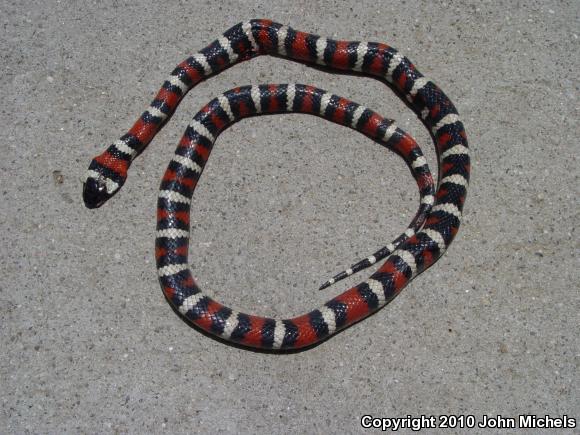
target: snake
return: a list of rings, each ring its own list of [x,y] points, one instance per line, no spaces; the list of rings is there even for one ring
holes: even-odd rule
[[[438,167],[438,177],[435,183],[424,155],[414,139],[398,127],[396,123],[359,104],[311,85],[295,84],[273,84],[241,86],[225,92],[208,103],[195,115],[185,131],[162,179],[158,196],[155,253],[158,276],[164,296],[177,313],[191,325],[213,337],[247,348],[280,351],[311,348],[342,330],[366,318],[392,301],[410,281],[435,263],[447,250],[459,230],[470,176],[470,160],[466,131],[455,106],[439,87],[420,73],[412,62],[386,43],[336,40],[297,30],[268,19],[254,19],[234,25],[209,45],[177,65],[156,95],[153,101],[128,132],[92,160],[83,183],[83,200],[88,208],[98,208],[119,191],[125,182],[131,162],[142,152],[171,117],[187,92],[200,82],[236,64],[261,55],[269,55],[332,71],[377,78],[393,90],[414,112],[429,131],[435,145]],[[308,313],[290,319],[278,319],[243,313],[221,304],[203,292],[193,277],[188,260],[191,199],[218,135],[234,123],[246,117],[281,113],[300,113],[314,115],[355,130],[402,157],[418,185],[420,196],[419,208],[408,228],[392,242],[325,282],[320,288],[325,288],[380,261],[385,260],[370,277]]]

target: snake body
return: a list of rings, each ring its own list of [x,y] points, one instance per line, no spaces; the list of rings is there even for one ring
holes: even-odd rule
[[[267,54],[338,70],[355,72],[385,80],[404,98],[430,131],[434,140],[439,164],[439,176],[437,190],[425,159],[415,141],[393,122],[360,105],[312,86],[296,84],[245,86],[230,90],[209,102],[193,119],[181,140],[162,181],[158,199],[156,253],[158,275],[165,297],[179,313],[192,324],[220,338],[250,347],[269,349],[295,349],[313,345],[375,312],[393,299],[408,282],[440,258],[458,232],[469,179],[470,165],[465,130],[454,106],[445,94],[431,81],[425,78],[408,59],[384,43],[338,41],[299,31],[269,20],[259,19],[237,24],[208,46],[179,64],[164,83],[152,103],[127,133],[92,160],[84,185],[84,201],[88,208],[98,207],[116,193],[125,182],[130,164],[170,118],[185,95],[196,84],[234,64],[263,54]],[[357,130],[400,155],[408,165],[421,191],[419,209],[406,231],[394,241],[323,284],[322,288],[386,258],[385,262],[365,281],[337,296],[311,312],[291,319],[275,319],[241,313],[222,305],[201,292],[188,266],[189,216],[192,195],[217,136],[232,123],[249,116],[291,112],[313,114]]]

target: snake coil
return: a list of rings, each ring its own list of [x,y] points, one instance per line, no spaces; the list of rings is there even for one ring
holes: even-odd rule
[[[408,59],[384,43],[338,41],[299,31],[264,18],[237,24],[208,46],[179,64],[164,83],[152,103],[127,133],[92,160],[84,183],[83,196],[87,208],[99,207],[119,190],[125,182],[130,164],[171,117],[185,94],[198,83],[236,63],[264,54],[272,55],[337,70],[355,72],[385,80],[403,97],[429,130],[434,140],[439,166],[439,179],[436,187],[424,156],[413,138],[398,128],[395,123],[356,103],[311,86],[298,84],[276,84],[239,87],[226,92],[210,102],[197,113],[185,132],[162,180],[158,199],[156,257],[159,280],[166,298],[190,323],[218,337],[249,347],[269,349],[295,349],[313,345],[380,309],[394,298],[408,282],[437,261],[452,241],[458,231],[469,179],[470,165],[465,130],[454,106],[445,94],[431,81],[424,77]],[[365,281],[325,303],[322,307],[295,318],[280,320],[245,314],[233,310],[204,295],[194,280],[188,265],[188,253],[190,206],[192,195],[218,135],[234,122],[249,116],[291,112],[313,114],[359,131],[403,157],[419,187],[420,197],[419,209],[406,231],[391,243],[324,283],[322,289],[385,258],[384,264]]]

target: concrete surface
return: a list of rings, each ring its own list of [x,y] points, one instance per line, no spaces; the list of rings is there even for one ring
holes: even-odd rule
[[[578,219],[579,176],[578,137],[579,2],[575,1],[488,2],[472,1],[340,1],[88,2],[1,0],[1,134],[0,433],[359,433],[362,414],[383,417],[459,414],[516,416],[529,414],[580,417],[580,323]],[[395,301],[375,315],[308,352],[285,355],[262,354],[227,346],[191,330],[167,305],[158,286],[153,259],[156,195],[161,175],[188,120],[211,97],[238,84],[309,82],[350,98],[395,119],[422,143],[434,168],[434,154],[426,130],[396,96],[377,80],[330,74],[284,60],[263,57],[231,69],[193,89],[174,118],[135,164],[124,190],[100,210],[83,208],[80,180],[91,158],[126,130],[138,116],[176,63],[204,46],[236,22],[262,16],[325,36],[388,42],[399,49],[449,94],[463,116],[473,151],[473,176],[461,231],[443,260],[411,283]],[[324,291],[316,291],[322,280],[395,237],[410,220],[417,203],[417,191],[402,161],[354,132],[313,117],[288,115],[242,121],[221,136],[195,197],[191,245],[193,270],[203,287],[223,303],[254,313],[273,316],[299,315],[369,275],[364,274]]]

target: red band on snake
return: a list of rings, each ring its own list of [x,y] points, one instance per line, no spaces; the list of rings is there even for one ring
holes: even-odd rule
[[[296,349],[313,345],[375,312],[393,299],[409,281],[436,262],[446,250],[458,231],[469,179],[470,165],[465,131],[454,106],[445,94],[431,81],[425,78],[408,59],[384,43],[337,41],[299,31],[268,20],[252,20],[234,26],[207,47],[178,65],[148,108],[130,130],[91,162],[84,186],[84,201],[88,208],[98,207],[116,193],[125,182],[130,163],[150,142],[172,115],[185,94],[196,84],[234,64],[262,54],[268,54],[338,70],[355,72],[384,80],[407,102],[429,130],[434,140],[439,164],[439,179],[436,191],[427,163],[415,141],[391,121],[356,103],[311,86],[295,84],[246,86],[230,90],[204,106],[189,125],[163,178],[158,199],[156,257],[159,278],[165,297],[188,322],[220,338],[250,347],[268,349]],[[286,320],[268,318],[241,313],[224,306],[201,292],[188,266],[189,216],[192,195],[217,136],[232,123],[249,116],[290,112],[313,114],[357,130],[400,155],[408,165],[420,190],[420,206],[408,229],[394,241],[323,284],[322,288],[386,258],[384,264],[365,281],[330,300],[321,307],[301,316]]]

